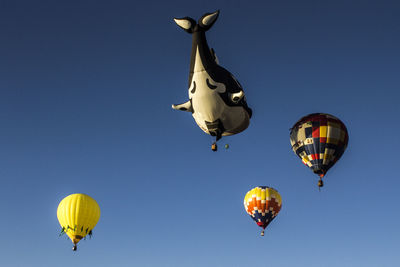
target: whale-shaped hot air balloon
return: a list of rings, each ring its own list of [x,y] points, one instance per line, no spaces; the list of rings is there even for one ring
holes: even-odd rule
[[[188,86],[189,100],[182,104],[176,105],[172,105],[173,109],[191,112],[198,126],[206,133],[216,137],[216,142],[223,136],[233,135],[242,132],[249,126],[249,122],[253,111],[248,107],[243,89],[241,85],[233,75],[219,64],[213,49],[210,49],[207,43],[205,32],[210,29],[217,19],[219,14],[219,10],[213,13],[208,13],[201,17],[196,24],[194,19],[187,17],[178,19],[174,19],[177,24],[187,32],[192,34],[192,46]],[[213,151],[218,150],[215,141],[212,146]]]
[[[282,204],[282,200],[280,194],[275,189],[265,186],[259,186],[254,188],[247,192],[244,199],[244,206],[246,211],[257,224],[257,225],[263,229],[260,236],[264,236],[264,230],[278,214],[281,208]]]
[[[319,176],[318,186],[322,188],[323,184],[322,179],[330,168],[338,161],[343,154],[348,144],[349,137],[346,127],[342,121],[331,115],[323,113],[313,113],[302,118],[291,127],[290,140],[294,153],[299,156],[303,163],[310,168],[313,172]]]
[[[71,194],[63,199],[59,204],[57,211],[57,216],[60,224],[62,228],[61,234],[66,233],[73,243],[74,244],[73,248],[74,252],[77,248],[77,243],[83,238],[87,235],[91,236],[93,229],[97,223],[100,217],[100,208],[96,201],[91,197],[85,194]]]

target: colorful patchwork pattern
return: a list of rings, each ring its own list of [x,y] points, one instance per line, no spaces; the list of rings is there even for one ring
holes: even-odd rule
[[[292,127],[290,135],[290,140],[293,150],[301,159],[305,165],[312,169],[312,171],[322,178],[326,173],[336,162],[343,154],[347,146],[349,137],[346,127],[338,118],[328,114],[318,113],[313,113],[302,118]]]
[[[280,195],[275,189],[264,186],[261,186],[254,188],[247,193],[244,199],[244,206],[246,211],[259,226],[265,229],[272,220],[276,217],[280,210],[282,205],[282,201]]]

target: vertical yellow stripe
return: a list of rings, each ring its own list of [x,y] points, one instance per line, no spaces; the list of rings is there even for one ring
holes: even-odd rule
[[[320,137],[327,137],[327,126],[320,126]]]

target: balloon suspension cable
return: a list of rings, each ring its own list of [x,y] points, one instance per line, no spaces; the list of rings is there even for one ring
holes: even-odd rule
[[[63,227],[59,235],[60,236],[64,235],[66,232],[64,227]]]
[[[72,249],[74,251],[78,250],[77,249],[77,245],[75,243]]]
[[[264,228],[261,233],[261,236],[264,236],[264,230],[265,232]]]

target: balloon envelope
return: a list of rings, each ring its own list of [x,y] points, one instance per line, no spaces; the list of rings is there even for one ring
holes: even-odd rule
[[[223,136],[228,136],[237,134],[247,129],[249,125],[252,114],[252,110],[248,107],[244,91],[241,85],[231,73],[220,65],[215,55],[215,51],[208,46],[206,36],[206,32],[210,29],[217,19],[219,15],[219,11],[212,13],[208,13],[201,17],[197,23],[194,19],[187,17],[173,20],[184,30],[192,35],[192,48],[190,60],[188,90],[189,100],[182,104],[172,105],[173,109],[190,112],[198,125],[205,133],[215,136],[217,141]]]
[[[57,211],[57,216],[63,232],[67,234],[73,243],[76,244],[83,238],[88,234],[90,234],[97,223],[100,217],[100,208],[96,201],[88,195],[82,194],[73,194],[64,198],[59,204]]]
[[[272,220],[276,217],[280,210],[282,205],[282,200],[280,194],[275,189],[265,186],[259,186],[254,188],[247,192],[244,199],[244,206],[246,211],[257,224],[259,226],[265,229]]]
[[[300,157],[303,163],[307,166],[316,174],[322,178],[327,172],[339,159],[343,154],[347,146],[349,137],[346,127],[339,119],[331,115],[322,113],[313,113],[302,118],[291,127],[290,140],[294,153]]]

